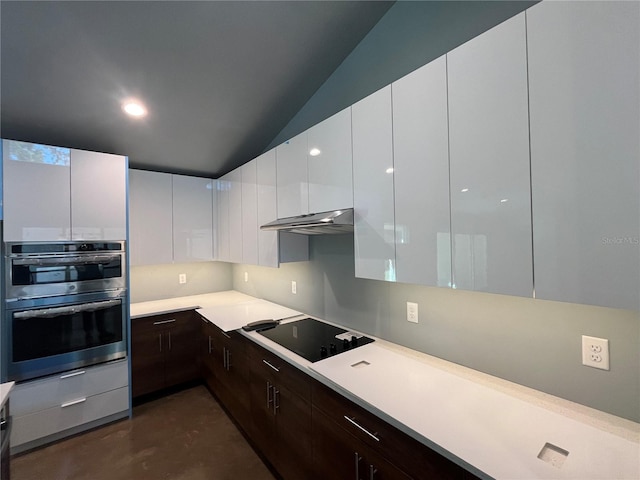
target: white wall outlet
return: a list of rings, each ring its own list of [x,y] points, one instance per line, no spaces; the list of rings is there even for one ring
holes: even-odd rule
[[[413,302],[407,302],[406,306],[407,310],[407,321],[414,323],[419,323],[418,310],[418,304]]]
[[[297,294],[297,286],[296,281],[292,281],[291,284],[291,290],[292,294]]]
[[[582,335],[582,364],[588,366],[605,370],[610,370],[609,363],[609,343],[608,339],[605,339]]]
[[[245,271],[244,274],[244,282],[248,282],[248,272]]]
[[[180,275],[179,273],[179,284],[186,284],[187,282],[186,274],[185,273],[181,273]]]

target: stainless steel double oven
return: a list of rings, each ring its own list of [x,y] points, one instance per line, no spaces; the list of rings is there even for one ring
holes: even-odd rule
[[[4,380],[20,381],[125,357],[126,351],[127,299],[125,242],[60,242],[56,243],[8,243],[4,244],[5,262],[5,316],[3,323],[3,359],[2,376]]]

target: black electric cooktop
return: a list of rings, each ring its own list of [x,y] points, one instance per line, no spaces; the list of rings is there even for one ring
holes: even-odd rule
[[[260,334],[312,362],[320,360],[358,347],[373,342],[373,339],[319,321],[311,318],[307,318],[282,324],[270,329],[259,331]]]

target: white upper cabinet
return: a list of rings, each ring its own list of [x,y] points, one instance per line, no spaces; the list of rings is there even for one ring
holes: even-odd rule
[[[124,240],[126,236],[126,181],[127,161],[125,157],[15,141],[3,140],[4,208],[4,241],[118,240]]]
[[[446,58],[441,57],[392,84],[393,110],[393,153],[395,208],[396,280],[400,282],[446,287],[451,286],[451,260],[449,182],[449,169]]]
[[[453,238],[453,278],[455,288],[530,297],[533,293],[528,106],[525,17],[522,13],[488,31],[447,54],[449,114],[451,211],[451,226]]]
[[[307,153],[307,133],[305,132],[276,147],[277,157],[277,208],[278,218],[290,217],[309,213]]]
[[[362,100],[352,106],[353,166],[355,276],[364,278],[395,281],[395,265],[396,259],[394,225],[394,191],[391,86],[387,86]]]
[[[173,258],[175,262],[180,263],[209,260],[213,260],[213,250],[212,199],[214,183],[211,179],[180,175],[172,175],[173,189]]]
[[[73,149],[71,153],[71,210],[72,240],[122,240],[126,238],[127,224],[127,158],[122,156],[85,151]]]
[[[171,174],[137,170],[129,170],[129,214],[130,218],[129,243],[130,265],[168,264],[173,261],[172,216],[172,207],[173,199]]]
[[[258,216],[257,183],[257,160],[254,159],[240,167],[242,180],[241,187],[242,198],[241,203],[242,210],[241,214],[242,224],[242,263],[251,264],[258,264]]]
[[[543,2],[527,10],[527,19],[531,124],[531,157],[536,298],[638,310],[640,298],[640,199],[639,194],[640,184],[640,41],[639,32],[640,4],[636,2]]]
[[[3,140],[4,212],[4,241],[62,241],[71,239],[71,200],[70,177],[70,149],[9,140]]]
[[[229,256],[228,261],[235,263],[243,263],[243,238],[242,205],[242,172],[239,167],[228,174],[229,196],[229,219],[228,223],[229,233]]]
[[[308,212],[313,213],[353,207],[352,169],[351,106],[312,127],[307,131],[308,161]]]
[[[277,219],[276,180],[276,150],[273,149],[260,156],[254,161],[257,163],[257,213],[259,266],[278,267],[278,232],[274,231],[260,231],[258,227]]]
[[[231,174],[229,173],[217,179],[217,218],[218,222],[217,227],[217,260],[228,262],[230,261],[230,242],[229,219],[229,211],[231,180]]]

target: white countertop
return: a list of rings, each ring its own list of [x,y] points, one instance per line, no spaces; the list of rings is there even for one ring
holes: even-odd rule
[[[195,309],[219,306],[227,306],[247,302],[251,302],[257,300],[256,298],[236,291],[225,291],[213,293],[204,294],[175,298],[151,301],[131,303],[130,308],[130,315],[132,319],[136,318],[177,311]]]
[[[240,331],[246,336],[322,381],[416,439],[464,466],[471,465],[485,476],[500,479],[564,479],[587,480],[640,479],[640,424],[599,411],[381,340],[313,364],[257,333]],[[255,298],[235,292],[221,292],[210,297],[211,305],[198,300],[202,314],[217,324],[216,311],[230,315],[234,308],[225,299],[235,304],[237,318],[244,318],[242,313]],[[569,452],[559,468],[538,458],[546,442]],[[351,366],[364,360],[369,364],[360,369]],[[183,303],[172,301],[174,305],[186,305],[195,300],[187,300]],[[135,310],[148,312],[147,306]],[[166,308],[168,304],[158,303],[159,307]]]
[[[0,408],[4,405],[9,396],[9,394],[14,385],[14,382],[6,382],[8,383],[4,383],[0,384]]]

